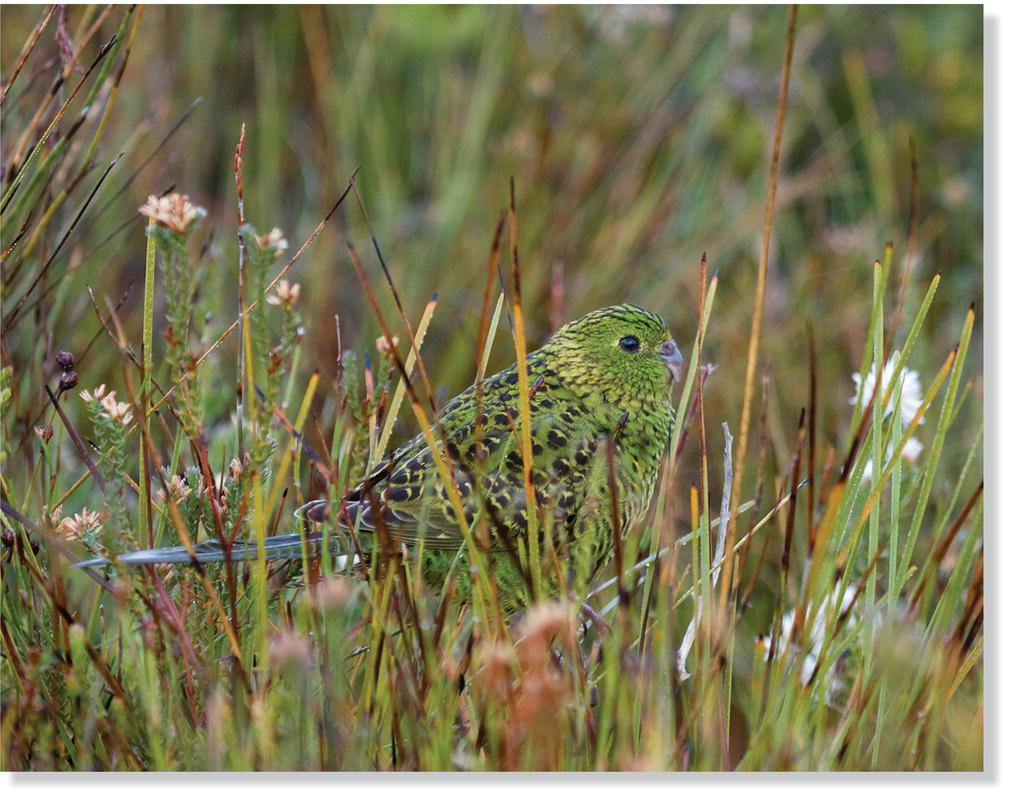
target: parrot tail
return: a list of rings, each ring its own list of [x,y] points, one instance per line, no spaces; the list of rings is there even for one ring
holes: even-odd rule
[[[217,540],[210,540],[194,545],[192,554],[185,546],[167,547],[129,552],[117,556],[112,559],[101,557],[76,563],[75,568],[87,568],[116,562],[134,565],[169,563],[210,563],[223,561],[226,555],[224,546]],[[304,538],[300,533],[267,537],[264,542],[266,561],[297,559],[302,558],[304,547]],[[229,559],[238,562],[256,560],[258,556],[258,545],[256,541],[237,541],[232,544]],[[323,535],[318,532],[305,536],[305,545],[310,556],[318,555]],[[341,569],[348,563],[346,555],[339,555],[335,565]],[[332,552],[338,553],[338,540],[332,534]]]

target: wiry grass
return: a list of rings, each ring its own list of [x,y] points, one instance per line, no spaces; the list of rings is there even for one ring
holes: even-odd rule
[[[946,114],[981,68],[973,56],[925,66],[918,44],[962,54],[975,16],[961,9],[883,12],[904,32],[895,54],[899,89],[883,85],[862,12],[801,10],[790,84],[783,72],[783,165],[769,170],[785,16],[680,8],[679,26],[590,10],[275,10],[263,12],[109,8],[22,16],[17,44],[3,40],[3,422],[2,755],[5,769],[741,769],[981,769],[983,583],[980,366],[973,301],[980,295],[980,212],[953,181],[980,181],[980,107]],[[264,539],[303,528],[290,509],[322,494],[338,500],[399,436],[425,431],[450,494],[457,488],[431,420],[449,395],[532,348],[555,323],[614,300],[635,300],[671,316],[689,366],[676,398],[678,426],[649,523],[629,534],[591,594],[535,603],[515,622],[499,610],[486,549],[498,532],[492,511],[473,529],[459,516],[473,599],[459,606],[454,577],[440,591],[426,587],[418,561],[385,537],[338,533],[343,551],[372,561],[364,572],[325,546],[292,565],[267,561]],[[189,567],[70,569],[80,556],[210,540],[258,542],[258,561]],[[147,194],[213,195],[208,220],[179,225],[134,214]],[[559,560],[533,524],[514,557],[537,599],[542,563]],[[905,122],[879,116],[890,90],[914,93],[932,108]],[[276,216],[301,244],[286,261],[280,239],[253,225]],[[198,58],[166,59],[158,33],[175,31]],[[919,176],[890,170],[913,137],[919,139]],[[186,142],[178,136],[205,107],[222,117]],[[978,149],[946,170],[947,136]],[[118,394],[108,405],[77,398],[102,382]],[[237,35],[245,50],[226,62],[217,43]],[[892,245],[869,266],[887,238],[907,239],[897,267]],[[518,431],[530,463],[530,421],[522,411]],[[521,407],[539,386],[520,378]],[[760,283],[752,241],[763,234]],[[758,87],[735,87],[750,73],[764,75]],[[917,268],[922,258],[940,272],[929,280]],[[847,405],[856,368],[860,401]],[[192,88],[210,90],[195,112]],[[241,82],[255,101],[228,94]],[[146,87],[155,107],[137,112]]]

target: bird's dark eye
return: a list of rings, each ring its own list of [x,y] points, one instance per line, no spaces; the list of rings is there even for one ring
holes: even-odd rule
[[[636,353],[640,348],[640,341],[637,337],[630,335],[620,338],[619,345],[624,351],[631,353]]]

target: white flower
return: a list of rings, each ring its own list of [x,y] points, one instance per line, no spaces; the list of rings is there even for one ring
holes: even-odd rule
[[[899,390],[899,410],[902,427],[908,427],[914,421],[923,400],[919,373],[904,366],[900,372],[895,390]],[[889,418],[897,405],[897,393],[887,396],[886,392],[897,366],[899,354],[896,350],[884,365],[880,386],[880,399],[886,401],[883,408],[883,418]],[[873,392],[875,388],[875,372],[870,370],[863,381],[861,374],[855,372],[852,377],[857,391],[848,403],[855,405],[861,399],[861,407],[866,407],[873,398]],[[913,463],[919,456],[923,448],[922,443],[912,436],[904,445],[901,452],[901,459]],[[871,481],[873,477],[872,461],[868,461],[861,477],[866,481]],[[884,462],[889,462],[895,453],[891,442],[886,447]],[[919,425],[924,422],[924,415],[917,420]]]
[[[836,616],[832,616],[832,609],[837,603],[836,595],[832,594],[823,600],[812,619],[808,640],[811,645],[801,662],[801,676],[803,682],[808,682],[815,671],[818,659],[829,641],[828,630],[832,631],[837,621]],[[791,609],[782,614],[778,648],[775,653],[776,657],[784,656],[789,650],[789,642],[795,618],[795,611]],[[832,668],[827,693],[828,700],[840,692],[843,684],[838,673]],[[851,604],[856,592],[854,584],[847,584],[840,602],[840,611],[844,610]],[[854,627],[858,621],[856,612],[860,604],[859,600],[848,614],[843,630]],[[771,643],[770,636],[765,636],[762,641],[765,654],[769,654]],[[881,624],[881,619],[878,615],[873,618],[873,627],[878,628]],[[802,651],[793,645],[791,651],[797,657]],[[829,664],[833,668],[838,661],[824,661],[824,666]],[[844,633],[838,632],[834,640],[839,640]]]
[[[911,423],[922,403],[922,395],[919,373],[904,366],[901,370],[897,387],[900,391],[900,414],[902,423],[905,427]],[[896,394],[887,396],[886,392],[895,371],[900,353],[895,351],[889,360],[884,364],[882,377],[880,383],[880,400],[886,400],[884,407],[884,417],[889,417],[893,411],[896,400]],[[872,400],[876,381],[876,373],[871,369],[864,379],[857,372],[852,375],[856,391],[849,403],[853,405],[859,401],[859,390],[862,408]],[[918,422],[924,422],[924,416]]]
[[[906,442],[901,452],[901,457],[910,462],[914,462],[920,454],[923,448],[922,442],[913,437]]]

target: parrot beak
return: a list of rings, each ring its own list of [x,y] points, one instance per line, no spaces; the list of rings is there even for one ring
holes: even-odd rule
[[[668,339],[662,343],[659,349],[659,354],[677,383],[681,380],[683,372],[683,358],[674,340]]]

